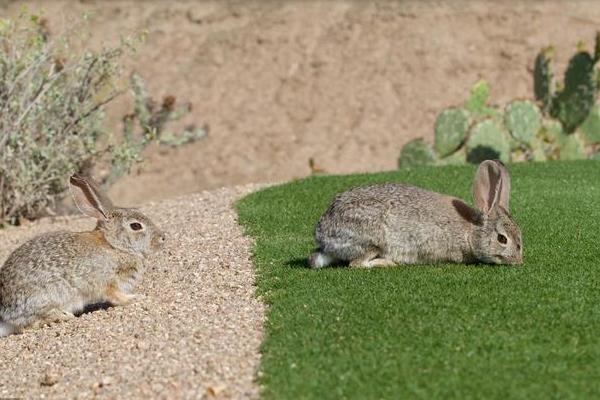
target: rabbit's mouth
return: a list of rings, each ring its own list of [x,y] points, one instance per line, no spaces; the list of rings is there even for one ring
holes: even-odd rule
[[[503,265],[522,265],[522,257],[517,255],[518,256],[509,256],[501,254],[492,254],[481,258],[480,261],[486,263],[490,264]]]
[[[511,265],[522,265],[523,263],[523,257],[521,256],[517,256],[519,257],[515,257],[515,258],[511,263]]]
[[[166,237],[165,233],[162,232],[153,237],[153,238],[151,242],[151,248],[149,252],[152,253],[161,249],[164,247],[166,241]]]
[[[513,265],[518,266],[518,265],[522,265],[523,261],[522,256],[516,256],[508,257],[500,255],[498,255],[497,258],[497,264]]]

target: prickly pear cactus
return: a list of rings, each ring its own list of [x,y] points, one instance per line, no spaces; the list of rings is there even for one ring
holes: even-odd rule
[[[439,160],[440,165],[454,165],[465,164],[467,156],[466,150],[464,146],[452,154],[449,155]]]
[[[595,144],[600,143],[600,110],[598,106],[594,106],[590,112],[588,116],[581,126],[580,130],[586,143],[591,144]]]
[[[596,34],[595,38],[594,55],[594,61],[597,62],[600,60],[600,31],[597,31]]]
[[[552,119],[544,119],[542,128],[541,132],[541,136],[547,141],[551,143],[559,143],[563,141],[568,135],[564,130],[560,122]]]
[[[596,101],[597,93],[597,84],[595,68],[595,62],[588,52],[582,51],[571,58],[569,65],[565,74],[564,87],[555,97],[550,111],[552,116],[560,120],[566,132],[571,133],[586,119]]]
[[[480,80],[472,87],[469,99],[467,101],[465,104],[465,108],[470,112],[477,114],[481,114],[485,108],[487,104],[489,97],[490,91],[489,84],[484,80]]]
[[[417,166],[433,164],[436,162],[436,157],[432,148],[421,139],[415,139],[405,144],[401,152],[399,160],[399,168],[409,168]]]
[[[529,160],[530,156],[529,152],[521,148],[511,151],[510,158],[511,162],[524,162]]]
[[[548,160],[548,156],[550,148],[542,139],[535,137],[531,144],[532,151],[531,152],[531,160],[534,161],[539,162]]]
[[[543,110],[547,112],[550,108],[554,94],[554,86],[552,66],[552,61],[554,53],[554,48],[551,46],[541,50],[535,59],[534,70],[534,91],[535,97],[542,105]]]
[[[463,107],[474,116],[481,117],[495,117],[499,115],[498,111],[493,108],[488,106],[488,102],[490,94],[489,84],[484,80],[479,80],[471,89],[470,96]]]
[[[559,145],[560,160],[579,160],[587,158],[584,144],[580,138],[575,134],[569,134]]]
[[[508,134],[492,119],[487,119],[480,122],[473,127],[469,138],[466,144],[467,148],[467,161],[473,163],[478,163],[487,159],[499,159],[504,162],[510,162],[510,147]]]
[[[459,108],[452,108],[442,111],[438,116],[435,123],[435,150],[440,157],[445,157],[456,151],[464,141],[469,127],[469,116],[466,110]]]
[[[524,147],[524,144],[518,140],[516,139],[511,135],[510,134],[508,138],[509,142],[509,145],[512,152],[520,150]]]
[[[526,100],[520,101],[517,100],[512,102],[506,107],[504,115],[504,122],[511,135],[520,142],[530,145],[541,127],[541,114],[539,108],[531,102]]]
[[[569,135],[565,132],[562,125],[559,121],[552,119],[543,119],[542,127],[538,135],[540,142],[538,144],[543,144],[544,151],[547,160],[560,160],[560,147]],[[535,143],[532,147],[535,152]]]

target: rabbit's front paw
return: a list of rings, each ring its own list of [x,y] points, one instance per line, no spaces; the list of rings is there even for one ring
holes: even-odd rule
[[[116,306],[121,306],[129,304],[135,300],[139,298],[139,296],[132,294],[126,293],[116,286],[113,285],[108,288],[106,295],[107,301]]]

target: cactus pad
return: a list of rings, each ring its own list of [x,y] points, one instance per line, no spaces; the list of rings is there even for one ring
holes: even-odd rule
[[[544,141],[536,137],[531,143],[531,160],[539,162],[542,161],[546,161],[548,158],[548,150],[550,150],[548,144],[544,143]]]
[[[469,125],[469,117],[466,110],[458,108],[452,108],[442,111],[438,116],[435,123],[435,149],[440,157],[445,157],[456,151],[465,140]]]
[[[478,123],[472,128],[470,137],[467,142],[467,160],[472,163],[478,163],[487,159],[499,159],[504,162],[510,161],[510,147],[508,135],[496,122],[491,119],[487,119]]]
[[[569,136],[564,130],[561,123],[559,121],[551,119],[545,119],[541,130],[540,131],[539,137],[544,146],[544,151],[548,160],[556,160],[560,159],[560,147],[562,144]],[[531,147],[535,150],[534,146]]]
[[[584,145],[577,135],[571,134],[566,137],[559,146],[560,160],[579,160],[587,158]]]
[[[530,156],[529,152],[526,151],[522,149],[517,149],[513,151],[511,151],[510,158],[511,162],[524,162],[529,160]]]
[[[470,112],[474,114],[485,114],[485,110],[487,106],[488,98],[489,100],[490,91],[489,84],[484,80],[480,80],[472,87],[469,99],[467,101],[465,104],[465,108]]]
[[[399,160],[399,168],[409,168],[417,166],[433,164],[435,163],[436,159],[435,153],[431,147],[421,139],[415,139],[405,144],[401,152]]]
[[[597,62],[600,60],[600,31],[597,31],[596,34],[595,38],[594,57],[594,61]]]
[[[565,133],[561,123],[558,121],[550,119],[546,119],[543,121],[542,134],[543,138],[552,143],[559,143],[563,141],[568,135]]]
[[[505,125],[513,137],[519,141],[528,145],[530,145],[541,127],[541,113],[536,105],[529,101],[513,101],[505,109],[504,121]]]
[[[540,101],[544,110],[546,111],[550,109],[554,92],[554,88],[552,66],[552,60],[554,51],[553,47],[548,47],[539,52],[535,60],[534,69],[534,92],[536,100]]]
[[[566,132],[571,133],[586,119],[596,101],[597,91],[597,85],[595,69],[595,63],[589,53],[585,52],[580,52],[571,58],[569,65],[565,73],[564,88],[557,95],[554,100],[550,111],[552,116],[560,120]]]
[[[580,128],[580,130],[583,135],[583,137],[587,143],[594,144],[600,143],[600,109],[595,105],[590,112],[587,118],[583,123]]]
[[[509,135],[508,138],[511,151],[515,151],[520,150],[523,148],[523,144],[512,136],[513,135]]]
[[[440,165],[456,165],[465,164],[466,160],[466,151],[464,147],[463,147],[458,150],[452,154],[449,155],[439,160]]]

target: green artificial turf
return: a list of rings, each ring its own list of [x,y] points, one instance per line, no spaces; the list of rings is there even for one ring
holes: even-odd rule
[[[460,197],[472,204],[470,192],[475,166],[431,167],[408,171],[366,175],[315,177],[277,186],[249,195],[237,204],[240,220],[249,235],[256,239],[254,260],[258,268],[258,292],[269,306],[260,377],[266,399],[446,399],[450,398],[499,399],[600,398],[600,161],[508,165],[512,178],[511,212],[523,231],[525,264],[521,267],[470,265],[403,266],[374,269],[327,268],[315,270],[307,269],[307,257],[314,248],[314,225],[335,194],[353,185],[399,180]]]

